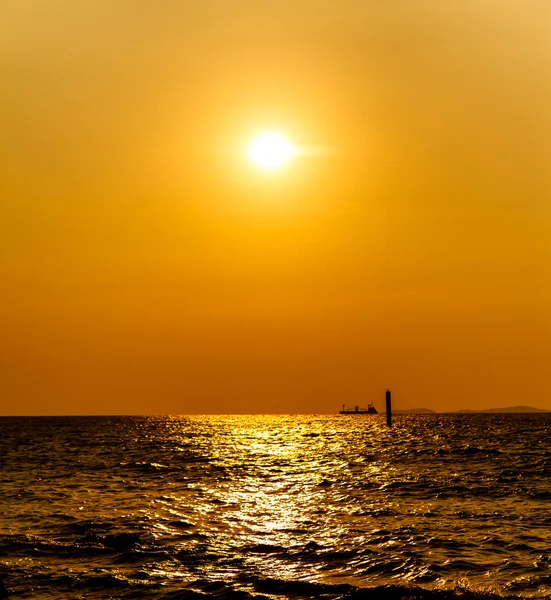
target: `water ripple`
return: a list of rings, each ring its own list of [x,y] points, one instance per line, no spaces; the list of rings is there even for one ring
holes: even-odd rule
[[[14,597],[73,598],[277,598],[452,598],[482,597],[482,590],[492,589],[496,597],[508,594],[542,598],[551,596],[550,570],[551,420],[548,415],[399,416],[390,430],[381,417],[300,416],[146,417],[0,419],[1,492],[0,579]]]

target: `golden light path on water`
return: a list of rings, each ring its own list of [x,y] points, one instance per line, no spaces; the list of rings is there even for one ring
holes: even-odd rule
[[[321,430],[318,423],[307,418],[290,419],[284,427],[280,427],[281,418],[269,416],[207,418],[202,422],[210,427],[216,422],[216,437],[207,436],[195,448],[202,455],[210,457],[209,470],[225,471],[225,476],[210,478],[207,489],[200,480],[189,485],[185,493],[156,501],[154,518],[159,519],[165,511],[173,517],[191,519],[196,528],[208,536],[218,537],[217,550],[231,553],[236,544],[242,546],[245,554],[244,562],[254,565],[262,555],[263,566],[277,573],[283,571],[301,578],[306,576],[303,566],[287,564],[285,555],[294,547],[299,547],[303,536],[311,530],[315,535],[307,543],[310,553],[318,548],[362,544],[363,534],[350,538],[350,521],[357,514],[358,504],[350,490],[331,489],[333,479],[347,473],[351,475],[360,465],[349,464],[348,460],[352,447],[344,447],[352,440],[343,438],[340,430],[343,423],[335,422],[336,427]],[[382,423],[374,421],[369,429],[369,437],[383,438],[389,434]],[[211,575],[227,578],[237,577],[241,569],[211,568]],[[309,579],[333,580],[323,573],[323,567],[313,564],[308,574]],[[372,477],[384,480],[383,465],[370,465],[368,469]],[[160,535],[170,535],[170,527],[159,524]],[[190,495],[202,497],[203,501],[190,504]],[[168,569],[166,576],[184,576]],[[363,446],[366,440],[362,435],[355,441]],[[271,555],[271,550],[283,552],[283,561],[281,556]],[[198,416],[194,421],[202,423]]]
[[[35,590],[51,598],[70,597],[75,584],[91,598],[103,586],[115,586],[116,597],[161,597],[182,593],[230,597],[237,592],[247,597],[340,598],[348,591],[391,584],[422,586],[425,591],[455,587],[463,578],[478,590],[490,588],[544,599],[551,594],[546,576],[549,566],[551,480],[548,476],[551,421],[547,415],[467,415],[398,416],[390,429],[382,416],[276,416],[117,417],[32,420],[24,429],[16,424],[2,436],[5,479],[0,480],[4,526],[0,541],[7,549],[3,567],[21,574],[20,591],[32,576]],[[49,580],[56,590],[65,584],[67,593],[47,594]]]
[[[466,567],[469,563],[485,565],[487,586],[492,584],[494,566],[482,544],[470,538],[488,539],[477,530],[496,532],[490,516],[505,505],[516,514],[523,509],[502,498],[497,503],[481,494],[470,495],[467,488],[457,495],[446,488],[460,486],[473,475],[466,470],[434,462],[434,457],[451,450],[448,430],[444,437],[438,427],[418,431],[400,427],[390,431],[380,417],[364,419],[255,416],[192,418],[194,429],[204,432],[191,446],[198,461],[208,457],[207,470],[201,469],[182,492],[153,501],[159,537],[177,534],[161,524],[164,520],[184,519],[209,540],[209,548],[227,559],[204,568],[209,577],[238,580],[244,569],[277,578],[283,576],[313,582],[378,584],[391,581],[406,581],[441,586],[457,581],[445,573],[456,563]],[[456,519],[460,513],[487,516],[470,529]],[[168,564],[164,575],[192,580],[195,574],[185,573]],[[479,472],[476,485],[490,485]],[[174,422],[174,441],[178,440],[178,424]],[[185,433],[179,442],[189,448]],[[192,543],[203,548],[204,541],[200,538]],[[457,542],[450,542],[451,530]]]

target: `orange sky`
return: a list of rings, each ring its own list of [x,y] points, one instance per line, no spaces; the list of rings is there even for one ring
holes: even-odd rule
[[[551,6],[546,0],[428,0],[419,2],[200,0],[177,1],[3,0],[0,7],[0,414],[336,412],[343,403],[383,406],[385,388],[393,388],[395,408],[422,407],[445,410],[526,404],[551,410]],[[245,157],[246,144],[263,129],[278,129],[306,150],[281,171],[262,172]]]

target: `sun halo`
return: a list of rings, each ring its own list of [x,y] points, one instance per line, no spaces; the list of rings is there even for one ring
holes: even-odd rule
[[[250,159],[258,166],[267,170],[275,170],[287,164],[298,152],[296,148],[291,144],[287,140],[282,134],[275,132],[265,132],[258,135],[249,145],[247,149],[247,153]]]

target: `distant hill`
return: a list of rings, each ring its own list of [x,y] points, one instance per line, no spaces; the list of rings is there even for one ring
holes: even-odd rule
[[[454,412],[460,414],[477,413],[540,413],[551,412],[550,410],[537,408],[528,406],[514,406],[512,407],[496,408],[479,410],[465,409],[456,411]]]
[[[492,413],[550,413],[551,410],[537,408],[529,406],[512,406],[514,407],[509,407],[486,409],[477,410],[469,409],[464,409],[456,411],[444,411],[448,414],[469,414]],[[392,410],[393,414],[438,414],[438,411],[425,408],[412,408],[410,409],[400,409]]]

